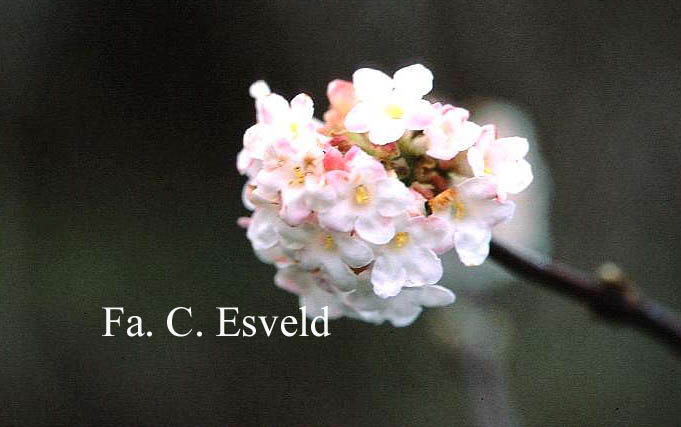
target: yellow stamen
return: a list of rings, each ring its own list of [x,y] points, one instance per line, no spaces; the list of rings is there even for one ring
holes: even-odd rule
[[[367,204],[370,200],[370,196],[368,191],[364,185],[360,185],[355,188],[355,202],[360,205],[363,205]]]
[[[405,246],[409,243],[410,239],[409,233],[405,232],[397,232],[395,236],[392,241],[393,246],[397,248],[401,248]]]
[[[492,175],[493,173],[492,169],[489,167],[485,167],[484,169],[484,173],[487,175]]]
[[[403,117],[404,113],[404,109],[398,105],[392,104],[391,104],[386,107],[385,111],[388,116],[389,116],[393,119],[399,119]]]
[[[293,186],[296,185],[300,185],[304,184],[305,180],[305,175],[306,175],[303,171],[302,167],[296,165],[293,169],[294,177],[295,178],[289,181],[289,185]]]
[[[293,121],[290,125],[290,129],[292,133],[294,138],[296,138],[298,135],[299,127],[298,123],[294,122]]]
[[[324,236],[324,248],[327,250],[331,250],[335,248],[335,242],[332,236],[328,234]]]
[[[300,166],[296,166],[295,168],[294,166],[294,173],[296,178],[296,182],[299,184],[303,184],[305,180],[305,174],[304,174],[302,169]]]

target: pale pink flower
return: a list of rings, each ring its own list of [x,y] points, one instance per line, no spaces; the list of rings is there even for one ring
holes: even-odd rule
[[[398,70],[392,78],[377,70],[365,68],[356,71],[353,75],[353,84],[356,96],[359,101],[345,117],[345,126],[350,132],[359,133],[368,133],[369,140],[374,144],[383,145],[398,140],[406,130],[424,130],[432,121],[436,113],[431,104],[421,98],[431,91],[433,77],[431,72],[421,64],[416,64]]]
[[[414,196],[406,186],[395,177],[389,176],[382,164],[354,146],[344,157],[344,166],[348,170],[338,169],[329,171],[324,174],[325,182],[335,194],[335,202],[317,213],[320,224],[327,229],[343,232],[355,231],[360,237],[373,244],[385,244],[393,238],[395,231],[393,218],[406,212],[410,205],[414,203]]]
[[[308,270],[320,269],[329,275],[332,282],[339,290],[353,290],[357,283],[357,277],[351,268],[363,268],[373,261],[373,253],[370,247],[360,239],[350,233],[335,232],[323,229],[317,225],[305,224],[297,227],[284,227],[279,230],[285,253],[295,260],[301,268]]]
[[[435,249],[440,253],[447,251],[453,246],[456,250],[462,263],[468,266],[480,265],[486,258],[489,252],[489,244],[491,239],[493,227],[511,218],[514,212],[515,204],[510,201],[501,202],[497,197],[497,189],[496,180],[491,177],[474,177],[466,180],[431,201],[431,206],[434,216],[445,219],[451,224],[450,231],[444,246]]]
[[[309,194],[316,191],[320,184],[323,153],[321,147],[311,144],[303,149],[297,148],[290,142],[286,140],[279,140],[267,148],[263,159],[261,169],[253,181],[256,187],[252,194],[258,197],[281,205],[280,215],[287,222],[293,225],[301,223],[312,213],[307,199]]]
[[[329,110],[325,112],[324,117],[325,127],[325,131],[329,133],[340,132],[344,129],[344,120],[349,111],[354,107],[357,102],[353,85],[352,83],[347,81],[336,79],[329,83],[327,89],[327,96],[329,100],[330,106]]]
[[[290,103],[278,94],[271,93],[266,83],[261,80],[251,85],[250,94],[255,98],[257,117],[257,122],[246,131],[243,137],[243,148],[237,158],[237,167],[240,173],[248,175],[253,180],[262,167],[262,163],[267,149],[275,142],[283,139],[293,144],[301,151],[318,144],[320,136],[316,132],[319,124],[313,117],[313,103],[310,97],[304,94],[299,94]]]
[[[376,259],[371,270],[371,281],[375,294],[382,298],[394,297],[401,292],[401,288],[436,284],[440,279],[443,271],[441,262],[433,249],[441,245],[443,237],[447,235],[448,229],[447,222],[438,217],[411,217],[404,215],[395,221],[397,231],[389,243],[375,248]]]
[[[442,160],[449,160],[455,157],[458,153],[469,149],[476,141],[479,137],[482,131],[481,127],[473,122],[468,121],[469,113],[467,110],[449,105],[441,106],[435,104],[439,113],[431,124],[424,129],[424,134],[427,138],[428,142],[428,147],[426,154],[434,158]]]
[[[344,295],[343,301],[349,309],[347,315],[365,321],[378,324],[388,321],[398,328],[410,325],[419,315],[424,307],[434,307],[448,305],[454,302],[456,296],[448,289],[435,285],[426,285],[417,287],[405,288],[396,296],[385,298],[377,297],[370,282],[368,272],[364,272],[359,275],[359,284],[356,290]]]
[[[529,148],[528,142],[525,138],[515,137],[496,139],[496,132],[493,125],[483,126],[483,133],[475,144],[468,151],[467,155],[469,163],[475,176],[484,176],[491,175],[497,177],[498,193],[501,200],[505,199],[508,193],[515,194],[525,189],[533,181],[533,176],[530,164],[524,158],[528,152]]]

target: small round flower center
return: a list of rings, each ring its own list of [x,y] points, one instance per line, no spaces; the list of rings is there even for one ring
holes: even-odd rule
[[[389,104],[385,109],[386,114],[393,119],[401,119],[404,115],[404,110],[401,106],[394,104]]]
[[[355,195],[354,193],[355,202],[360,205],[364,205],[368,203],[370,201],[370,197],[369,193],[367,189],[364,185],[360,185],[355,188]]]
[[[324,237],[324,248],[327,250],[333,250],[335,247],[335,242],[332,236],[328,234],[327,233]]]
[[[401,231],[403,232],[397,232],[394,237],[392,241],[392,245],[397,248],[401,248],[407,245],[410,241],[410,237],[408,233],[409,232],[405,232]]]

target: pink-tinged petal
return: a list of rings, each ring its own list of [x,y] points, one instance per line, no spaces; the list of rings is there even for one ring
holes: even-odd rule
[[[406,281],[407,275],[405,270],[402,266],[399,258],[385,255],[378,256],[373,266],[371,276],[371,282],[373,286],[374,293],[381,298],[395,297],[399,293]]]
[[[446,244],[445,240],[450,233],[452,226],[450,222],[438,216],[431,215],[427,217],[419,217],[411,218],[407,229],[410,236],[414,243],[420,246],[430,249],[441,247]]]
[[[282,206],[280,212],[281,217],[288,225],[300,225],[307,219],[311,212],[306,203],[305,191],[301,188],[286,188],[281,193]]]
[[[479,138],[476,144],[484,150],[486,150],[489,145],[496,141],[496,126],[489,124],[481,127],[481,133]]]
[[[465,222],[458,224],[454,237],[456,250],[462,263],[467,266],[476,266],[483,263],[489,253],[489,243],[491,239],[491,231],[487,226],[473,222]]]
[[[376,202],[376,209],[382,216],[393,217],[405,212],[409,204],[413,200],[412,195],[408,188],[400,181],[396,178],[385,178],[375,182]]]
[[[409,104],[405,112],[403,119],[406,128],[412,130],[423,130],[432,124],[437,114],[437,112],[427,100],[421,100],[417,102]]]
[[[511,219],[515,211],[515,203],[511,201],[506,201],[502,202],[497,199],[492,200],[487,200],[478,202],[475,207],[474,215],[475,215],[474,219],[485,224],[490,229],[498,225]]]
[[[369,125],[369,132],[368,137],[373,144],[380,145],[384,145],[396,141],[401,138],[405,131],[406,130],[404,124],[401,120],[395,120],[386,118],[384,119],[374,120]]]
[[[345,263],[354,268],[359,268],[368,265],[374,258],[373,252],[369,246],[358,239],[349,236],[335,235],[334,238],[335,242],[338,247],[338,252]]]
[[[355,230],[360,237],[370,243],[380,245],[388,243],[395,236],[395,228],[392,219],[383,217],[376,214],[365,214],[358,217],[355,222]]]
[[[328,172],[324,174],[324,178],[327,184],[335,191],[339,194],[344,194],[350,191],[351,182],[349,173],[342,170],[334,170]]]
[[[323,166],[326,171],[337,170],[346,170],[346,163],[344,157],[340,151],[334,147],[325,147],[325,152],[323,160]]]
[[[347,112],[356,102],[355,91],[352,83],[344,80],[337,79],[329,82],[327,89],[327,96],[332,107],[342,113]]]
[[[474,177],[467,179],[459,184],[456,187],[461,196],[464,200],[464,205],[468,199],[479,200],[493,199],[497,193],[497,179],[490,176],[486,176],[484,177]]]
[[[249,226],[251,221],[250,217],[239,217],[237,220],[237,224],[240,228],[247,229]]]
[[[449,289],[436,285],[422,287],[417,299],[418,303],[424,306],[429,307],[445,306],[451,304],[455,301],[455,296]]]
[[[259,120],[266,124],[271,125],[275,124],[277,120],[288,117],[290,113],[290,107],[288,102],[280,95],[272,93],[272,94],[266,96],[258,99],[260,117]]]
[[[249,92],[250,96],[256,99],[269,95],[271,91],[267,83],[262,80],[258,80],[252,84],[249,88]]]
[[[285,155],[291,157],[295,156],[298,152],[298,148],[297,150],[288,139],[280,139],[275,142],[272,145],[274,152],[280,155]]]
[[[251,155],[262,160],[265,149],[271,140],[271,135],[268,126],[258,123],[257,123],[246,130],[243,136],[243,144],[244,148],[251,152]]]
[[[347,200],[340,200],[337,204],[327,211],[317,213],[317,215],[320,225],[328,230],[340,232],[348,232],[352,231],[358,215],[353,211],[349,205],[351,203]]]
[[[407,274],[407,281],[406,286],[420,286],[434,284],[438,282],[441,278],[443,273],[443,269],[442,264],[439,258],[432,250],[414,245],[410,246],[408,255],[401,258]]]
[[[301,119],[310,119],[313,117],[314,109],[313,101],[307,94],[301,93],[292,99],[290,104],[292,113],[297,117]]]
[[[384,166],[376,159],[357,147],[353,147],[357,151],[350,150],[346,155],[346,159],[348,162],[349,167],[354,176],[360,176],[364,182],[374,182],[387,176]]]
[[[427,94],[432,90],[433,84],[433,73],[421,64],[415,64],[403,68],[394,73],[393,79],[396,92],[414,98],[420,98]]]
[[[509,137],[503,138],[497,140],[495,144],[505,151],[506,155],[509,160],[518,160],[524,158],[527,154],[529,150],[529,144],[527,139],[519,137]]]
[[[350,110],[345,118],[344,124],[346,129],[351,132],[358,133],[364,133],[369,130],[369,126],[375,115],[375,110],[368,104],[360,102]]]
[[[353,72],[353,85],[357,98],[363,101],[366,100],[380,100],[389,96],[393,88],[393,81],[389,76],[380,71],[369,68],[363,68]]]

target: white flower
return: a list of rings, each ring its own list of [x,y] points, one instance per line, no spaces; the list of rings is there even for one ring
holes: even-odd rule
[[[301,268],[308,270],[321,269],[328,274],[333,284],[341,290],[353,290],[357,283],[357,277],[351,268],[359,268],[367,266],[373,259],[373,253],[370,247],[357,237],[347,233],[342,233],[325,230],[314,224],[305,224],[297,227],[284,227],[280,229],[281,241],[286,253],[292,258],[296,260]]]
[[[344,232],[355,230],[360,237],[373,244],[384,244],[390,241],[395,233],[393,218],[405,212],[414,202],[414,197],[407,187],[395,177],[389,176],[381,163],[360,150],[357,149],[345,155],[345,165],[350,170],[332,170],[324,174],[325,181],[336,194],[335,202],[317,213],[320,224],[327,229]]]
[[[497,188],[495,179],[491,177],[474,177],[464,181],[454,188],[447,190],[434,199],[430,203],[433,215],[448,220],[452,225],[451,230],[444,247],[438,248],[438,252],[445,251],[454,246],[462,263],[468,266],[480,265],[486,258],[489,252],[489,244],[492,235],[491,231],[494,226],[511,218],[515,208],[514,202],[508,201],[503,202],[497,199]]]
[[[454,302],[455,296],[451,291],[443,287],[435,285],[427,285],[419,287],[407,288],[394,297],[382,298],[376,296],[368,279],[368,273],[361,273],[360,278],[360,283],[356,291],[350,292],[344,296],[344,302],[350,309],[347,315],[369,322],[379,324],[387,320],[397,327],[408,326],[418,317],[424,307],[432,307],[448,305]]]
[[[444,160],[449,160],[453,158],[460,152],[469,149],[476,141],[482,132],[482,128],[476,124],[468,120],[469,112],[462,108],[457,108],[450,105],[441,106],[435,106],[439,109],[439,113],[435,118],[432,124],[424,129],[424,134],[427,138],[428,142],[428,148],[426,154],[437,159]]]
[[[497,177],[498,195],[502,200],[506,198],[507,193],[516,194],[525,189],[533,181],[533,176],[530,164],[524,158],[528,152],[529,146],[527,139],[516,137],[496,139],[494,126],[488,125],[483,127],[483,132],[476,144],[468,150],[468,161],[475,176],[493,175]]]
[[[397,231],[393,238],[388,244],[380,246],[375,248],[376,258],[371,271],[371,281],[375,294],[382,298],[392,297],[400,293],[403,287],[423,286],[438,283],[443,273],[441,262],[433,249],[441,245],[442,238],[447,235],[448,229],[447,222],[438,217],[409,217],[405,214],[396,221]]]
[[[431,104],[421,98],[431,91],[433,76],[431,72],[421,64],[416,64],[397,70],[392,79],[380,71],[368,68],[359,69],[353,75],[353,84],[356,98],[360,101],[351,109],[345,119],[345,126],[350,132],[361,133],[367,133],[371,142],[378,145],[383,145],[397,140],[404,134],[405,130],[421,130],[427,127],[434,118],[435,112]]]

